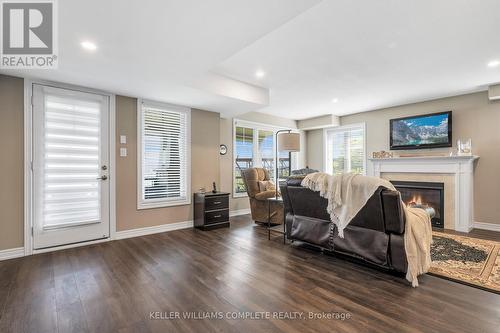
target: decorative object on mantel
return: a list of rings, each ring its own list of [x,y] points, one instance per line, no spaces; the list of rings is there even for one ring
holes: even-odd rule
[[[383,151],[373,152],[372,154],[373,158],[393,158],[393,153],[382,150]]]
[[[500,293],[500,266],[496,264],[500,259],[500,243],[498,242],[474,238],[458,235],[447,234],[433,231],[433,243],[431,246],[431,253],[432,263],[429,274],[441,277],[497,293]]]
[[[470,138],[465,140],[459,139],[457,142],[457,155],[460,156],[471,156],[472,154],[472,143]]]
[[[412,153],[401,153],[397,156],[402,158],[409,157],[445,157],[450,156],[450,154],[446,152],[429,152],[424,154]]]
[[[214,182],[213,181],[212,188],[213,186],[212,193],[217,193],[216,183]]]

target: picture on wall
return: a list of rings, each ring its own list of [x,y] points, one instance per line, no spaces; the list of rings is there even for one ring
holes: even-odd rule
[[[452,111],[445,112],[394,119],[390,119],[390,146],[392,150],[403,149],[416,149],[427,148],[452,147]]]

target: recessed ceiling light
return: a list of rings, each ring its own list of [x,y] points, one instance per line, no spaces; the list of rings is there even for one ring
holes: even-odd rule
[[[334,98],[330,101],[333,103],[338,103],[339,101],[339,99],[338,98]]]
[[[85,41],[81,42],[81,47],[86,50],[91,51],[95,51],[97,49],[97,45],[95,43],[88,41]]]
[[[261,70],[258,70],[255,74],[256,77],[259,78],[263,78],[265,76],[265,72]]]
[[[489,67],[496,67],[500,65],[500,61],[498,60],[494,60],[490,61],[487,65]]]

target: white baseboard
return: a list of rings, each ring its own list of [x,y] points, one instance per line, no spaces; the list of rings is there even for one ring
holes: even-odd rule
[[[123,239],[159,233],[182,229],[191,228],[193,227],[193,221],[187,221],[183,222],[180,222],[148,227],[127,230],[121,231],[117,231],[114,239],[118,240]],[[24,248],[22,247],[0,251],[0,261],[21,257],[25,256]],[[104,240],[100,240],[93,242],[87,242],[54,248],[39,250],[34,250],[34,254],[37,253],[49,252],[69,248],[80,246],[91,245],[91,244],[109,241],[109,239]],[[236,216],[250,214],[250,208],[232,211],[230,211],[230,216]]]
[[[34,249],[32,250],[32,254],[38,254],[52,252],[63,250],[80,247],[92,245],[102,243],[109,242],[111,238],[104,238],[106,239],[101,239],[90,241],[86,241],[84,242],[65,245],[62,245],[48,248],[38,249]]]
[[[117,231],[115,235],[116,240],[129,238],[147,235],[181,229],[189,228],[193,227],[193,221],[184,221],[186,222],[181,222],[149,227],[121,231]],[[83,246],[106,242],[111,239],[105,239],[103,240],[99,240],[79,243],[38,250],[33,250],[33,254],[49,252]],[[18,248],[0,250],[0,261],[21,257],[25,256],[25,250],[23,246]]]
[[[17,248],[8,249],[4,250],[0,250],[0,261],[22,257],[25,255],[24,248],[25,247],[19,247]]]
[[[250,214],[251,212],[250,208],[248,208],[246,209],[234,210],[229,212],[229,216],[231,217],[236,216]]]
[[[496,224],[480,222],[474,222],[473,224],[473,228],[477,229],[481,229],[485,230],[494,231],[500,232],[500,224]]]
[[[193,221],[186,221],[184,222],[180,222],[160,225],[156,226],[140,228],[121,231],[117,231],[115,235],[116,240],[129,238],[136,237],[153,234],[165,232],[193,227]]]

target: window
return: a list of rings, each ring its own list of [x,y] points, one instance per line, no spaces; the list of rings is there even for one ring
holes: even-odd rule
[[[275,163],[274,148],[275,150],[274,132],[271,130],[258,130],[258,155],[256,156],[258,160],[256,164],[261,166],[269,172],[270,179],[274,181],[275,175]]]
[[[351,172],[361,174],[365,174],[366,170],[365,153],[365,124],[357,124],[353,125],[343,126],[325,130],[325,146],[326,150],[325,155],[325,172],[333,174],[338,174]]]
[[[166,104],[143,101],[139,100],[138,105],[138,177],[139,181],[138,192],[138,209],[161,207],[186,204],[190,204],[190,109]]]
[[[278,176],[280,180],[285,179],[290,176],[291,172],[291,157],[292,153],[288,152],[279,152],[278,169]]]
[[[235,132],[235,141],[234,145],[235,149],[235,157],[236,161],[234,173],[234,194],[242,194],[246,193],[244,182],[240,171],[240,167],[242,170],[253,167],[253,136],[254,130],[251,128],[240,127],[236,127]]]
[[[276,132],[284,128],[273,127],[261,124],[235,120],[234,125],[234,174],[234,190],[233,195],[236,197],[246,195],[246,190],[240,169],[242,170],[253,167],[262,167],[268,170],[271,180],[275,180],[275,168],[277,162],[278,168],[279,179],[282,180],[290,175],[292,153],[280,152],[278,162],[275,153],[276,145],[275,140]]]

